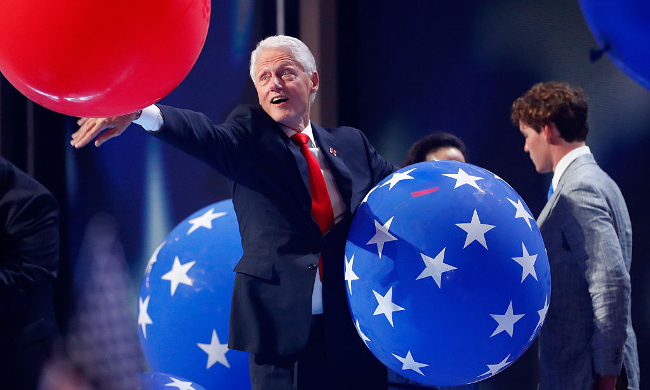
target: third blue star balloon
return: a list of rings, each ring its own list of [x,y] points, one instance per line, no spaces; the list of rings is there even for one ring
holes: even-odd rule
[[[422,162],[403,168],[381,182],[366,196],[354,218],[346,246],[345,275],[349,304],[359,335],[374,354],[388,367],[400,374],[421,383],[450,386],[475,382],[489,377],[502,370],[521,356],[537,335],[545,317],[550,297],[550,272],[544,244],[535,221],[522,199],[507,183],[491,172],[469,164],[452,161]]]

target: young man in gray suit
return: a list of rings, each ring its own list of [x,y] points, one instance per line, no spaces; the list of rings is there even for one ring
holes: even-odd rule
[[[539,335],[540,359],[540,390],[639,389],[639,370],[636,339],[631,322],[631,292],[629,271],[631,262],[632,238],[630,219],[624,199],[616,183],[598,166],[585,142],[589,129],[587,122],[587,98],[583,90],[561,82],[538,83],[513,103],[511,119],[525,137],[524,149],[529,155],[538,173],[554,172],[547,203],[537,221],[546,246],[551,269],[552,295],[545,322]]]

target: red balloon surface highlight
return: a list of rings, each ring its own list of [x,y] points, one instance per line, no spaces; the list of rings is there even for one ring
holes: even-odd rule
[[[196,61],[206,39],[209,24],[211,8],[210,0],[112,0],[108,1],[88,0],[0,0],[0,71],[14,87],[34,102],[54,111],[73,116],[106,117],[130,113],[156,102],[173,90],[187,75]]]

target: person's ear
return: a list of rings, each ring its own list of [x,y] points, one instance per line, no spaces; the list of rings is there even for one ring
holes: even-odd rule
[[[546,143],[549,143],[550,139],[550,133],[551,133],[548,125],[545,124],[541,126],[541,130],[540,132],[544,139]]]
[[[317,71],[314,71],[311,76],[312,87],[311,88],[311,94],[316,93],[319,87],[319,77]]]
[[[548,144],[552,144],[553,145],[558,144],[561,142],[562,138],[557,127],[552,121],[551,123],[544,125],[543,125],[542,129],[545,133],[545,139]]]

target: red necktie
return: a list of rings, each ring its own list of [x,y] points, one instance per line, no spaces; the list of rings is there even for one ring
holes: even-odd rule
[[[299,148],[307,163],[311,195],[312,199],[311,215],[317,223],[323,235],[334,225],[334,217],[332,205],[321,169],[315,157],[309,149],[308,144],[309,138],[306,134],[300,133],[296,133],[290,138]],[[322,254],[319,260],[320,277],[322,282]]]

